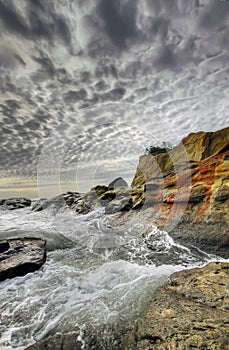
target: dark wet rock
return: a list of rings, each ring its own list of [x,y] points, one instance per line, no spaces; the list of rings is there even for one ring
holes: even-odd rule
[[[189,203],[198,203],[202,202],[206,194],[207,190],[203,185],[197,185],[192,188],[189,198]]]
[[[191,248],[195,246],[206,252],[211,254],[215,254],[225,258],[229,258],[229,225],[224,222],[206,223],[203,222],[201,223],[186,222],[183,220],[177,224],[169,233],[173,239],[181,244]]]
[[[101,198],[100,196],[101,201],[104,201],[104,204],[106,200],[107,202],[110,201],[114,200],[116,197],[116,193],[113,191],[109,190],[105,192],[101,195]]]
[[[128,187],[128,185],[126,181],[121,177],[119,177],[117,178],[110,183],[109,182],[108,189],[110,190],[114,189],[118,187]]]
[[[129,193],[123,192],[125,193],[120,192],[115,194],[115,198],[105,204],[105,213],[107,214],[111,214],[115,213],[119,211],[129,211],[132,207],[133,203]]]
[[[61,210],[69,209],[73,211],[81,214],[85,214],[92,210],[92,204],[90,200],[91,196],[90,192],[84,195],[79,194],[81,193],[76,192],[72,192],[68,192],[63,194],[49,199],[42,199],[35,202],[32,207],[32,211],[37,212],[50,208],[55,212],[57,212]],[[95,197],[98,199],[98,198],[94,192]]]
[[[32,207],[32,211],[37,212],[41,211],[47,208],[52,206],[52,208],[57,210],[64,206],[64,202],[65,204],[64,199],[62,195],[56,197],[54,197],[50,199],[41,199],[35,202]]]
[[[143,350],[150,349],[154,350],[203,349],[216,350],[229,348],[229,300],[228,296],[229,284],[229,263],[223,263],[213,262],[204,267],[185,270],[171,275],[169,282],[155,291],[149,304],[141,317],[123,339],[122,344],[118,349],[127,350],[133,349],[138,350]]]
[[[75,350],[79,350],[83,349],[81,341],[78,340],[79,334],[79,330],[77,333],[75,330],[75,332],[60,334],[59,333],[42,340],[26,348],[26,350]]]
[[[4,250],[0,254],[0,281],[18,276],[23,276],[30,272],[33,272],[40,268],[46,261],[46,248],[45,250],[46,241],[44,240],[33,238],[25,238],[21,239],[11,239],[7,241],[1,241],[0,246],[3,244]],[[5,248],[8,242],[8,249]]]
[[[141,199],[136,200],[132,206],[132,210],[137,210],[142,208],[145,202],[145,199],[143,198],[139,198]]]
[[[11,239],[22,239],[29,236],[32,239],[40,239],[46,241],[46,246],[45,244],[46,251],[54,251],[58,249],[67,249],[71,248],[75,246],[75,242],[66,237],[62,234],[60,232],[54,231],[54,232],[37,229],[33,228],[35,229],[33,231],[29,233],[28,231],[21,229],[23,230],[17,229],[7,230],[3,232],[1,232],[1,239],[8,242]]]
[[[1,205],[2,209],[13,210],[20,209],[25,207],[29,207],[31,204],[31,200],[26,198],[10,198],[8,199],[4,199],[0,200],[0,207]]]
[[[8,241],[0,241],[0,253],[2,253],[8,250],[10,246]]]
[[[123,196],[117,197],[117,198],[111,201],[106,205],[105,206],[105,213],[107,214],[111,214],[120,211],[129,211],[132,207],[132,198],[125,195]]]
[[[50,207],[52,207],[53,210],[57,211],[65,206],[69,206],[69,207],[75,203],[75,202],[81,198],[82,198],[80,194],[77,192],[72,192],[68,191],[70,192],[65,193],[49,199],[41,199],[33,203],[32,210],[36,212],[41,211]]]
[[[108,191],[108,187],[103,185],[97,185],[94,189],[97,195],[98,196],[100,197],[101,195]]]
[[[129,189],[122,187],[116,187],[114,188],[103,192],[99,198],[100,202],[100,206],[101,205],[105,207],[105,213],[108,214],[117,213],[115,212],[121,211],[119,212],[125,211],[129,211],[132,207],[133,202],[131,197],[131,193]]]
[[[223,203],[224,202],[228,200],[229,198],[229,186],[225,185],[222,186],[222,187],[217,190],[214,196],[215,201]]]

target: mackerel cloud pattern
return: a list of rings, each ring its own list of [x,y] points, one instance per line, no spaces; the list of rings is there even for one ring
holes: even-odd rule
[[[5,0],[0,2],[0,107],[1,177],[36,177],[39,161],[49,160],[50,173],[52,169],[51,154],[58,154],[65,178],[74,178],[77,166],[79,174],[88,168],[94,175],[99,174],[101,178],[112,177],[122,169],[124,177],[132,176],[139,155],[151,144],[159,144],[164,141],[176,144],[188,133],[201,130],[213,131],[228,125],[228,90],[229,2],[217,0],[144,0],[140,1],[134,0],[46,0]]]

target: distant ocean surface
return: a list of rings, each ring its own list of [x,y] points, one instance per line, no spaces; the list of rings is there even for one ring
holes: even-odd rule
[[[0,306],[1,312],[0,335],[0,350],[24,349],[29,345],[50,334],[73,330],[78,326],[82,331],[82,338],[85,326],[90,325],[94,326],[108,324],[122,323],[126,325],[140,314],[149,299],[152,290],[164,282],[169,274],[184,268],[201,265],[213,259],[213,257],[197,249],[192,252],[187,248],[175,243],[167,233],[158,229],[137,216],[133,216],[131,220],[120,219],[113,215],[108,216],[100,209],[85,215],[76,215],[65,208],[57,208],[53,205],[41,212],[32,212],[31,207],[10,211],[1,209],[0,239],[16,237],[39,237],[47,239],[47,263],[38,271],[0,283]]]

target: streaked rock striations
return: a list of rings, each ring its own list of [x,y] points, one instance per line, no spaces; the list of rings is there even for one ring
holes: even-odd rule
[[[176,215],[182,214],[182,220],[190,221],[194,223],[203,222],[211,223],[220,222],[224,222],[229,223],[229,211],[227,210],[229,205],[229,127],[216,132],[200,132],[191,134],[184,139],[180,144],[167,153],[163,153],[155,156],[149,155],[141,156],[135,176],[132,183],[132,188],[137,189],[141,192],[142,205],[155,207],[156,211],[160,207],[160,218],[156,219],[160,225],[167,224],[169,220],[176,220]],[[169,215],[171,210],[173,215]]]

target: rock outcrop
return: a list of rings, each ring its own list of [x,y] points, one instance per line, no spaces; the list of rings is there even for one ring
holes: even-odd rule
[[[67,204],[79,213],[85,213],[93,209],[97,206],[104,206],[106,213],[113,213],[119,211],[125,211],[152,208],[151,216],[157,225],[163,228],[169,229],[180,221],[196,223],[212,223],[219,222],[229,224],[229,179],[228,175],[229,163],[229,127],[216,132],[201,132],[190,134],[177,146],[167,153],[140,156],[139,164],[130,189],[122,178],[118,178],[107,186],[97,186],[84,195],[73,193],[68,193],[63,196]]]
[[[212,350],[229,349],[229,263],[218,263],[212,262],[204,267],[181,271],[170,276],[170,281],[166,284],[155,291],[150,302],[143,315],[133,327],[132,331],[125,336],[120,347],[123,350],[128,350],[132,349],[139,350],[147,349],[158,350],[210,349]]]
[[[128,187],[128,185],[126,181],[121,177],[119,177],[117,178],[110,183],[109,182],[108,189],[108,190],[112,190],[118,187]]]
[[[40,268],[46,261],[46,251],[45,246],[46,242],[44,240],[32,238],[26,238],[22,239],[13,239],[2,241],[0,241],[0,281],[18,276],[23,276],[30,272],[33,272]]]
[[[72,210],[80,214],[84,214],[99,207],[104,207],[107,214],[147,210],[148,219],[159,227],[168,231],[172,237],[185,244],[196,245],[206,251],[218,254],[224,257],[229,257],[229,174],[229,127],[216,132],[203,132],[193,133],[188,136],[177,146],[166,153],[165,152],[141,156],[137,170],[131,186],[127,188],[127,183],[121,178],[117,178],[107,186],[98,185],[85,194],[80,194],[76,192],[69,192],[50,200],[46,200],[41,203],[37,203],[33,210],[41,210],[51,205],[56,210],[65,204]],[[188,226],[193,234],[189,233]]]
[[[12,210],[20,209],[25,207],[29,207],[31,204],[31,200],[26,198],[10,198],[8,199],[1,199],[0,202],[1,209]]]
[[[158,213],[158,207],[160,210],[160,217],[156,220],[159,225],[168,224],[169,220],[175,220],[177,215],[181,214],[183,220],[196,223],[201,222],[213,223],[218,222],[224,222],[229,223],[229,211],[227,210],[229,205],[229,179],[228,175],[229,165],[229,127],[216,132],[200,132],[191,134],[169,152],[156,155],[157,156],[147,155],[141,156],[135,176],[131,187],[143,192],[141,197],[145,207],[150,207]]]

